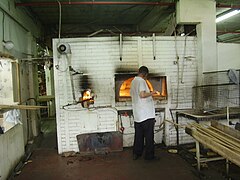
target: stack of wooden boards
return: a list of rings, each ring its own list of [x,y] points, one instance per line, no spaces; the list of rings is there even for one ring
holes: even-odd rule
[[[237,165],[240,166],[240,131],[234,129],[228,126],[221,124],[216,121],[211,121],[211,125],[202,124],[194,123],[189,124],[185,129],[185,131],[199,142],[220,155],[225,158]]]

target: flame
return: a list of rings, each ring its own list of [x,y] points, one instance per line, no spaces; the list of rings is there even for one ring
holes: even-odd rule
[[[89,90],[86,90],[83,94],[83,95],[82,99],[85,100],[91,99],[92,98],[91,93]]]
[[[131,83],[134,78],[133,76],[132,78],[130,78],[124,81],[121,86],[120,89],[119,95],[122,96],[130,96],[130,91]],[[153,91],[153,87],[151,83],[147,80],[146,81],[150,91]]]
[[[153,80],[153,83],[155,83],[155,89],[154,88],[154,84],[148,80],[146,80],[147,85],[150,91],[151,92],[157,89],[157,91],[153,96],[156,98],[166,98],[167,96],[167,90],[166,86],[167,86],[166,82],[166,78],[164,77],[160,77],[162,78],[158,82],[162,84],[156,84],[157,82]],[[128,97],[126,98],[130,97],[130,91],[131,83],[134,78],[135,77],[130,77],[132,78],[129,78],[122,83],[119,90],[119,97],[124,97],[122,98]]]
[[[167,90],[166,85],[166,79],[164,77],[162,80],[162,96],[166,97],[167,95],[166,88]]]
[[[146,82],[150,91],[153,91],[153,87],[151,83],[150,83],[147,79]]]
[[[130,96],[130,91],[131,83],[134,78],[133,76],[132,78],[130,78],[124,81],[121,86],[120,89],[119,95],[122,96]]]

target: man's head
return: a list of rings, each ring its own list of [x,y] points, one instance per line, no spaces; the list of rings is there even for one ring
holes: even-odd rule
[[[145,66],[141,66],[138,71],[138,75],[144,78],[145,79],[146,79],[149,72],[148,68]]]

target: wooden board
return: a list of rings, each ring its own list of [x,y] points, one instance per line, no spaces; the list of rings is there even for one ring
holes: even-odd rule
[[[230,149],[225,147],[218,143],[214,141],[209,137],[200,133],[196,130],[194,129],[186,128],[186,130],[184,130],[199,142],[209,148],[223,157],[229,160],[235,164],[239,166],[240,166],[240,154]]]
[[[50,101],[55,99],[55,96],[51,95],[47,95],[49,96],[39,96],[37,100],[39,102],[43,102]]]
[[[240,131],[234,129],[225,125],[221,124],[216,121],[211,121],[211,126],[212,126],[232,136],[238,139],[240,139]]]
[[[13,109],[19,109],[32,110],[36,110],[42,108],[48,108],[48,106],[40,106],[26,105],[0,105],[0,109],[10,109],[8,110]]]

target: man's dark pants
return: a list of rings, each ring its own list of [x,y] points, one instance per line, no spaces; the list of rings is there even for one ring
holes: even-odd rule
[[[144,147],[144,137],[145,139],[145,154],[144,158],[146,159],[150,159],[154,158],[154,128],[155,120],[156,119],[152,118],[139,123],[135,122],[134,121],[135,132],[134,141],[133,154],[140,156],[142,155]]]

